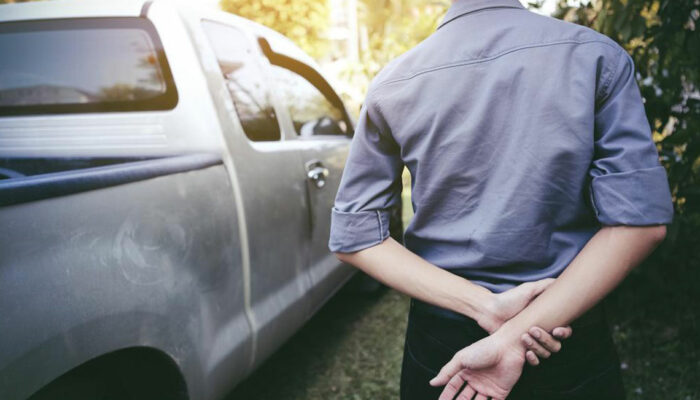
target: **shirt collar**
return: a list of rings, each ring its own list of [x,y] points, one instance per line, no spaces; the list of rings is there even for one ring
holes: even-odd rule
[[[517,8],[526,9],[520,2],[519,0],[456,0],[450,7],[447,12],[447,13],[437,29],[439,29],[446,24],[457,18],[469,13],[480,10],[490,8]]]

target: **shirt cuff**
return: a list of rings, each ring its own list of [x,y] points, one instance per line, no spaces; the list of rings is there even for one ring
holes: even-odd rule
[[[328,247],[331,252],[341,252],[346,253],[358,251],[381,243],[389,236],[389,230],[390,212],[387,210],[369,210],[354,212],[345,212],[332,207],[330,233]]]
[[[590,198],[592,206],[598,220],[604,225],[645,225],[668,224],[672,222],[674,210],[666,172],[663,166],[655,167],[602,175],[593,177],[590,186]]]

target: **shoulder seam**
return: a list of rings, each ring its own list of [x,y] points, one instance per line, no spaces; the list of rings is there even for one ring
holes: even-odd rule
[[[615,48],[614,45],[603,40],[596,39],[583,41],[571,40],[564,40],[552,42],[526,45],[520,46],[503,51],[492,56],[478,59],[470,59],[437,66],[418,71],[412,74],[378,83],[375,87],[375,90],[386,85],[403,81],[409,80],[421,75],[439,70],[490,61],[513,52],[531,48],[551,46],[561,44],[576,44],[599,43]]]
[[[626,58],[623,56],[628,53],[623,49],[618,49],[619,53],[615,65],[615,67],[612,72],[606,80],[602,88],[601,87],[602,92],[603,92],[598,101],[599,104],[603,102],[609,94],[608,92],[610,84],[617,73],[620,67],[621,61]]]
[[[376,94],[376,87],[375,90],[368,91],[368,92],[365,98],[365,107],[367,107],[366,113],[368,113],[367,117],[371,119],[370,110],[372,108],[374,108],[376,113],[379,115],[378,118],[382,118],[383,122],[377,121],[372,122],[376,127],[378,131],[380,137],[389,138],[394,144],[398,146],[398,143],[391,132],[387,133],[384,128],[386,127],[386,120],[382,113],[382,107],[379,101],[378,94]]]

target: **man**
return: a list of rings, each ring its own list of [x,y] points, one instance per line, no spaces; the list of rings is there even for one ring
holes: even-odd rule
[[[401,380],[401,399],[450,399],[459,392],[462,399],[592,399],[620,399],[624,397],[617,356],[599,302],[662,241],[674,212],[665,169],[661,166],[635,78],[633,60],[615,41],[588,28],[530,12],[516,0],[455,0],[435,33],[385,67],[370,84],[333,208],[329,247],[339,258],[411,297]],[[401,174],[404,164],[411,172],[413,217],[405,233],[405,247],[388,236],[388,210],[400,202]],[[561,351],[534,367],[548,352],[560,348],[548,332],[567,338],[569,322],[576,332]]]

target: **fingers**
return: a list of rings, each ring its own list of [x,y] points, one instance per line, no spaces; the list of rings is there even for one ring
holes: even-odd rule
[[[558,352],[561,348],[561,342],[552,337],[549,333],[544,330],[536,326],[529,329],[529,334],[533,336],[537,342],[550,352]]]
[[[528,333],[524,333],[521,337],[522,342],[524,343],[527,349],[535,353],[538,357],[545,358],[549,358],[551,354],[549,350],[543,347],[538,340],[533,339]]]
[[[558,327],[553,330],[552,335],[557,338],[561,340],[569,338],[572,335],[573,331],[570,325],[565,327]]]
[[[459,372],[462,367],[460,361],[460,354],[458,351],[449,362],[442,367],[438,374],[434,378],[430,380],[429,384],[432,386],[440,386],[444,385],[454,376]]]
[[[488,400],[488,397],[482,394],[478,394],[475,398],[474,400]]]
[[[537,366],[540,363],[538,358],[533,351],[529,350],[527,350],[525,355],[528,363],[533,366]]]
[[[465,388],[455,400],[471,400],[473,396],[477,393],[476,390],[471,387],[471,386],[467,385]]]
[[[461,389],[463,384],[464,384],[465,380],[460,373],[457,373],[449,380],[442,392],[438,400],[452,400],[456,393]]]

